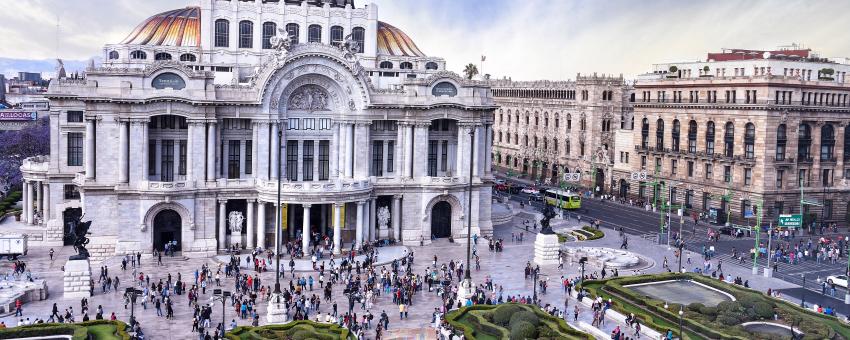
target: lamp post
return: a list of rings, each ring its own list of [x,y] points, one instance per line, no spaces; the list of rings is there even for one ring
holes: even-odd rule
[[[679,237],[679,240],[677,240],[677,246],[679,254],[678,255],[678,273],[682,273],[683,272],[682,267],[682,258],[684,254],[683,253],[684,245],[685,247],[684,241],[681,237],[681,233]]]
[[[225,307],[226,299],[231,296],[231,292],[228,291],[224,291],[220,289],[214,289],[211,298],[214,301],[220,301],[222,305],[222,310],[221,337],[224,338],[226,325],[225,320]]]
[[[131,329],[136,323],[134,315],[134,306],[136,302],[138,296],[143,293],[141,290],[136,289],[132,287],[125,288],[125,296],[130,300],[131,306],[131,313],[129,323]]]
[[[472,290],[473,288],[470,269],[471,257],[471,229],[472,207],[472,194],[473,188],[472,183],[473,179],[474,159],[470,153],[469,162],[468,193],[467,218],[467,254],[465,268],[464,279],[461,284],[459,296],[463,299],[464,305],[473,294]],[[469,132],[470,143],[469,145],[474,148],[475,136],[475,130],[473,126]]]
[[[533,301],[536,306],[537,304],[538,298],[537,294],[538,276],[538,270],[536,269],[532,271],[533,283]]]
[[[802,286],[803,288],[802,297],[800,305],[800,307],[805,308],[805,303],[806,285],[806,276],[805,274],[801,274],[801,275],[803,282]]]
[[[679,317],[679,333],[680,339],[684,339],[683,326],[683,315],[684,313],[683,306],[680,305],[680,309],[678,313]]]
[[[587,257],[582,257],[579,259],[579,263],[581,267],[581,275],[580,279],[582,283],[583,282],[585,270],[585,265],[588,259]]]
[[[274,294],[281,294],[280,285],[280,243],[282,223],[281,208],[281,185],[280,181],[281,175],[281,151],[282,131],[279,126],[277,136],[278,140],[277,157],[277,192],[276,215],[275,246],[275,255],[276,261],[275,265],[276,269],[276,276]]]

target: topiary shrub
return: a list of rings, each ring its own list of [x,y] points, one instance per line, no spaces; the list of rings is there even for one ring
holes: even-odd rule
[[[519,322],[528,322],[536,327],[540,325],[540,320],[535,313],[528,311],[520,311],[520,312],[513,314],[510,320],[509,324],[511,328]]]
[[[298,330],[292,334],[292,338],[296,340],[318,339],[319,339],[319,335],[317,333],[307,330]]]
[[[519,321],[512,327],[510,335],[510,340],[515,340],[536,339],[538,334],[537,328],[533,325],[527,322],[523,321]]]
[[[523,308],[517,305],[513,304],[506,304],[496,308],[492,314],[494,323],[501,326],[508,326],[512,316],[516,313],[523,311]]]
[[[703,308],[707,307],[703,304],[701,303],[691,303],[685,308],[689,311],[696,312],[700,312],[702,308]]]
[[[752,309],[756,317],[763,319],[772,319],[774,314],[774,306],[767,302],[757,302],[752,305]]]

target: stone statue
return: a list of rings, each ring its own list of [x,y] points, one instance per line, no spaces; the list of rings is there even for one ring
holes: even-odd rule
[[[228,221],[230,229],[233,234],[241,234],[242,226],[244,219],[241,211],[231,211],[228,215]]]
[[[313,86],[306,86],[295,91],[291,96],[289,102],[288,109],[303,110],[328,110],[328,95],[323,89]]]
[[[345,38],[342,44],[339,45],[339,48],[342,50],[344,58],[347,60],[352,61],[355,59],[355,53],[359,53],[360,45],[356,40],[353,39],[352,34],[348,34]]]
[[[65,236],[73,241],[73,246],[78,255],[69,256],[69,260],[85,260],[89,258],[89,253],[85,246],[91,241],[86,237],[92,221],[81,222],[82,216],[73,219],[71,222],[68,222],[71,235]]]
[[[555,234],[550,225],[550,220],[556,216],[555,212],[551,205],[545,204],[542,210],[543,217],[540,222],[541,224],[541,234]]]
[[[326,109],[327,105],[327,97],[319,88],[315,88],[310,92],[311,102],[310,108],[316,110],[322,110]]]
[[[387,206],[383,206],[378,209],[377,214],[378,222],[380,229],[387,229],[388,225],[389,222],[391,217],[389,209]]]
[[[282,61],[286,56],[291,48],[292,42],[291,38],[286,30],[282,28],[278,28],[278,31],[276,35],[269,38],[269,42],[271,46],[271,48],[277,52],[278,61]]]

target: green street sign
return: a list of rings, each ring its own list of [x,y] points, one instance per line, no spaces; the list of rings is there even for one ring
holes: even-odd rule
[[[779,228],[787,228],[792,229],[801,228],[803,223],[803,219],[801,214],[785,214],[779,216],[778,223]]]

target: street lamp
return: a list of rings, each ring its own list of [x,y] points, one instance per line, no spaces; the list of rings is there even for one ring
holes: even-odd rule
[[[221,337],[224,338],[226,325],[225,320],[225,305],[227,298],[231,297],[231,292],[227,291],[224,291],[220,289],[213,289],[213,295],[211,296],[211,300],[216,301],[220,301],[222,305],[222,314],[221,333]]]
[[[803,289],[801,303],[800,302],[800,307],[805,308],[805,303],[806,285],[806,276],[805,274],[801,274],[802,279],[803,283],[802,285]]]
[[[136,321],[134,315],[134,306],[136,302],[138,296],[144,293],[140,290],[136,289],[132,287],[125,288],[125,297],[129,299],[131,304],[131,312],[129,324],[131,328],[135,325]]]
[[[581,267],[581,275],[580,279],[582,283],[583,282],[585,270],[585,265],[588,260],[588,258],[586,257],[582,257],[579,259],[579,263]]]
[[[532,273],[533,281],[533,301],[536,306],[538,299],[537,293],[538,277],[538,270],[535,268]]]
[[[680,305],[680,309],[678,313],[679,317],[679,333],[680,339],[684,339],[683,326],[683,315],[684,313],[683,306]]]
[[[467,223],[467,254],[464,279],[460,287],[463,294],[459,294],[464,301],[464,305],[473,294],[473,287],[470,270],[471,256],[471,242],[472,244],[471,233],[472,205],[472,195],[473,185],[472,187],[473,176],[474,160],[471,154],[469,160],[468,194],[467,217],[466,215]],[[475,141],[475,129],[473,128],[469,130],[470,146],[473,146]]]
[[[677,240],[677,246],[679,251],[678,258],[678,273],[682,273],[683,272],[682,268],[682,264],[683,250],[685,245],[681,233],[679,236],[679,240]]]
[[[282,162],[281,159],[281,151],[282,131],[279,126],[277,136],[278,140],[277,155],[277,192],[276,215],[275,245],[276,271],[276,276],[274,294],[278,294],[278,300],[281,293],[280,286],[280,245],[282,216],[281,215],[281,167]]]

